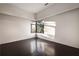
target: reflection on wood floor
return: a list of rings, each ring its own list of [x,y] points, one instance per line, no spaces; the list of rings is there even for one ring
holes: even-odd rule
[[[32,39],[23,40],[10,43],[0,45],[0,52],[1,56],[79,56],[79,49],[71,47],[64,45],[58,43],[52,42],[45,40],[38,38],[40,39],[36,39],[32,38]]]

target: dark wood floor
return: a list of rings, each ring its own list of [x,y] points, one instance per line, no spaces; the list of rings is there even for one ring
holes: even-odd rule
[[[28,39],[14,42],[0,45],[0,55],[3,56],[79,56],[79,49],[64,45],[58,43],[52,42],[45,40],[38,38],[40,39],[36,39],[32,38],[33,39]],[[37,44],[36,42],[37,40]]]

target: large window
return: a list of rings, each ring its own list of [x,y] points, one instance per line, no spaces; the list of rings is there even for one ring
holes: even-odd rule
[[[36,22],[38,23],[35,22],[31,24],[31,32],[34,33],[44,33],[44,24],[40,21]]]
[[[38,21],[37,23],[35,22],[31,24],[31,29],[32,27],[31,32],[33,33],[37,33],[35,32],[39,33],[43,33],[49,36],[53,36],[54,37],[55,36],[55,32],[56,22],[52,21]]]

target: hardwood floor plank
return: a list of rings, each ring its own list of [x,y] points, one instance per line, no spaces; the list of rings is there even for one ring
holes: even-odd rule
[[[34,43],[36,39],[32,38],[30,39],[29,39],[18,41],[5,44],[0,45],[0,55],[3,56],[79,56],[79,49],[64,45],[54,42],[49,41],[42,39],[38,38],[37,41],[37,45],[34,44],[36,43]],[[36,52],[36,47],[34,46],[37,46],[37,50]]]

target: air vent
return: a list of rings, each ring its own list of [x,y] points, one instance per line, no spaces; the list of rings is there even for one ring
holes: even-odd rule
[[[47,3],[43,4],[46,6],[49,4]]]

